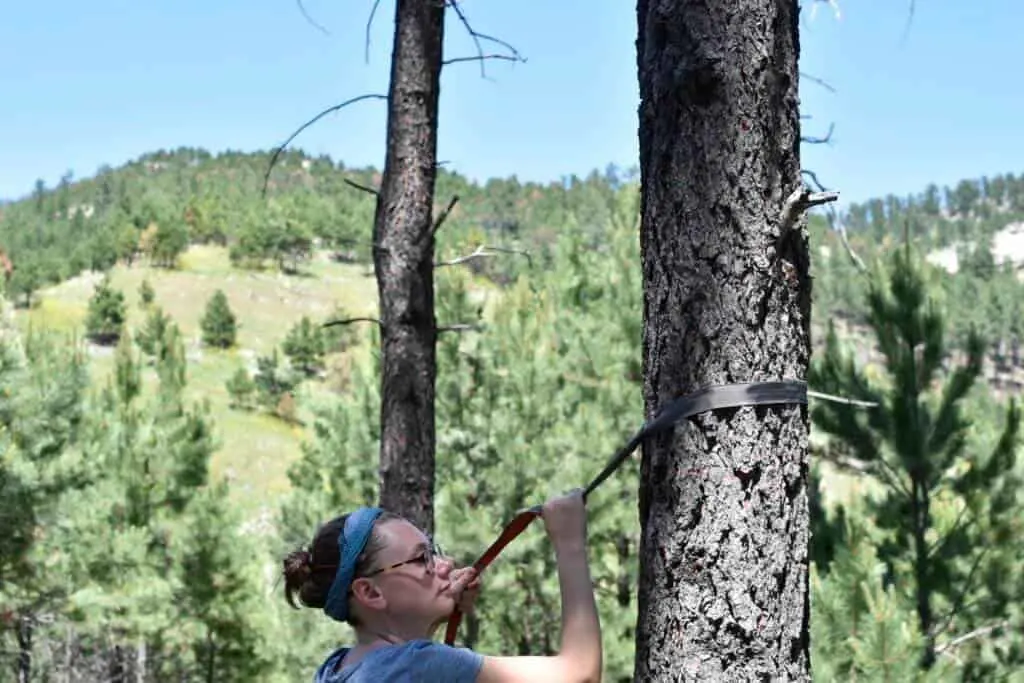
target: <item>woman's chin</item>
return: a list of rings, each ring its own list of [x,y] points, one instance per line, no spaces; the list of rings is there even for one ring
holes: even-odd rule
[[[443,594],[438,597],[438,612],[445,621],[454,611],[456,607],[456,602],[450,595]]]

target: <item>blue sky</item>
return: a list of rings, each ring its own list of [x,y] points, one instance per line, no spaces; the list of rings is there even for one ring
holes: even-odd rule
[[[364,58],[364,25],[372,0],[304,0],[308,12],[331,33],[325,35],[305,20],[292,0],[50,0],[8,3],[0,25],[0,198],[13,198],[28,193],[37,177],[52,185],[66,170],[88,177],[104,162],[116,166],[151,149],[198,145],[213,150],[271,148],[319,109],[365,92],[386,92],[393,2],[382,2],[373,31],[369,65]],[[804,149],[804,164],[843,193],[843,204],[891,192],[901,195],[920,191],[928,182],[953,183],[961,178],[1024,170],[1024,75],[1019,28],[1024,20],[1024,4],[1007,0],[917,0],[916,15],[906,35],[907,3],[901,0],[839,0],[841,18],[822,4],[812,20],[806,7],[802,22],[801,70],[830,82],[835,93],[803,80],[802,104],[807,134],[819,134],[835,123],[833,145]],[[474,63],[449,67],[443,75],[439,157],[475,179],[516,174],[522,179],[549,180],[614,164],[626,167],[636,164],[635,2],[606,0],[464,0],[464,9],[480,31],[495,34],[515,45],[529,61],[524,64],[489,63],[487,81]],[[357,165],[383,163],[384,103],[368,101],[328,118],[297,140],[297,146]],[[471,54],[472,46],[455,21],[448,21],[447,55]]]

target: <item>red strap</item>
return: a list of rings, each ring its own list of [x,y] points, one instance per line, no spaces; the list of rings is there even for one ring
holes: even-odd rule
[[[507,524],[500,535],[473,565],[478,574],[482,573],[509,543],[517,537],[531,524],[533,520],[541,516],[541,506],[536,506],[519,513]],[[457,606],[449,618],[444,641],[448,645],[453,645],[462,617],[462,613]]]

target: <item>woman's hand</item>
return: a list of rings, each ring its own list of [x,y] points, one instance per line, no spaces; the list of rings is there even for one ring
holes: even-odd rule
[[[450,591],[454,598],[459,610],[466,614],[472,613],[481,588],[481,580],[476,570],[472,566],[451,570],[451,586]]]

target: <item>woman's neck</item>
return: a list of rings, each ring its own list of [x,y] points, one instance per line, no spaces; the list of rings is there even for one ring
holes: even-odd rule
[[[362,646],[372,646],[376,644],[400,644],[413,640],[431,638],[430,633],[423,633],[423,628],[416,628],[410,625],[387,623],[370,623],[356,627],[357,645]]]

